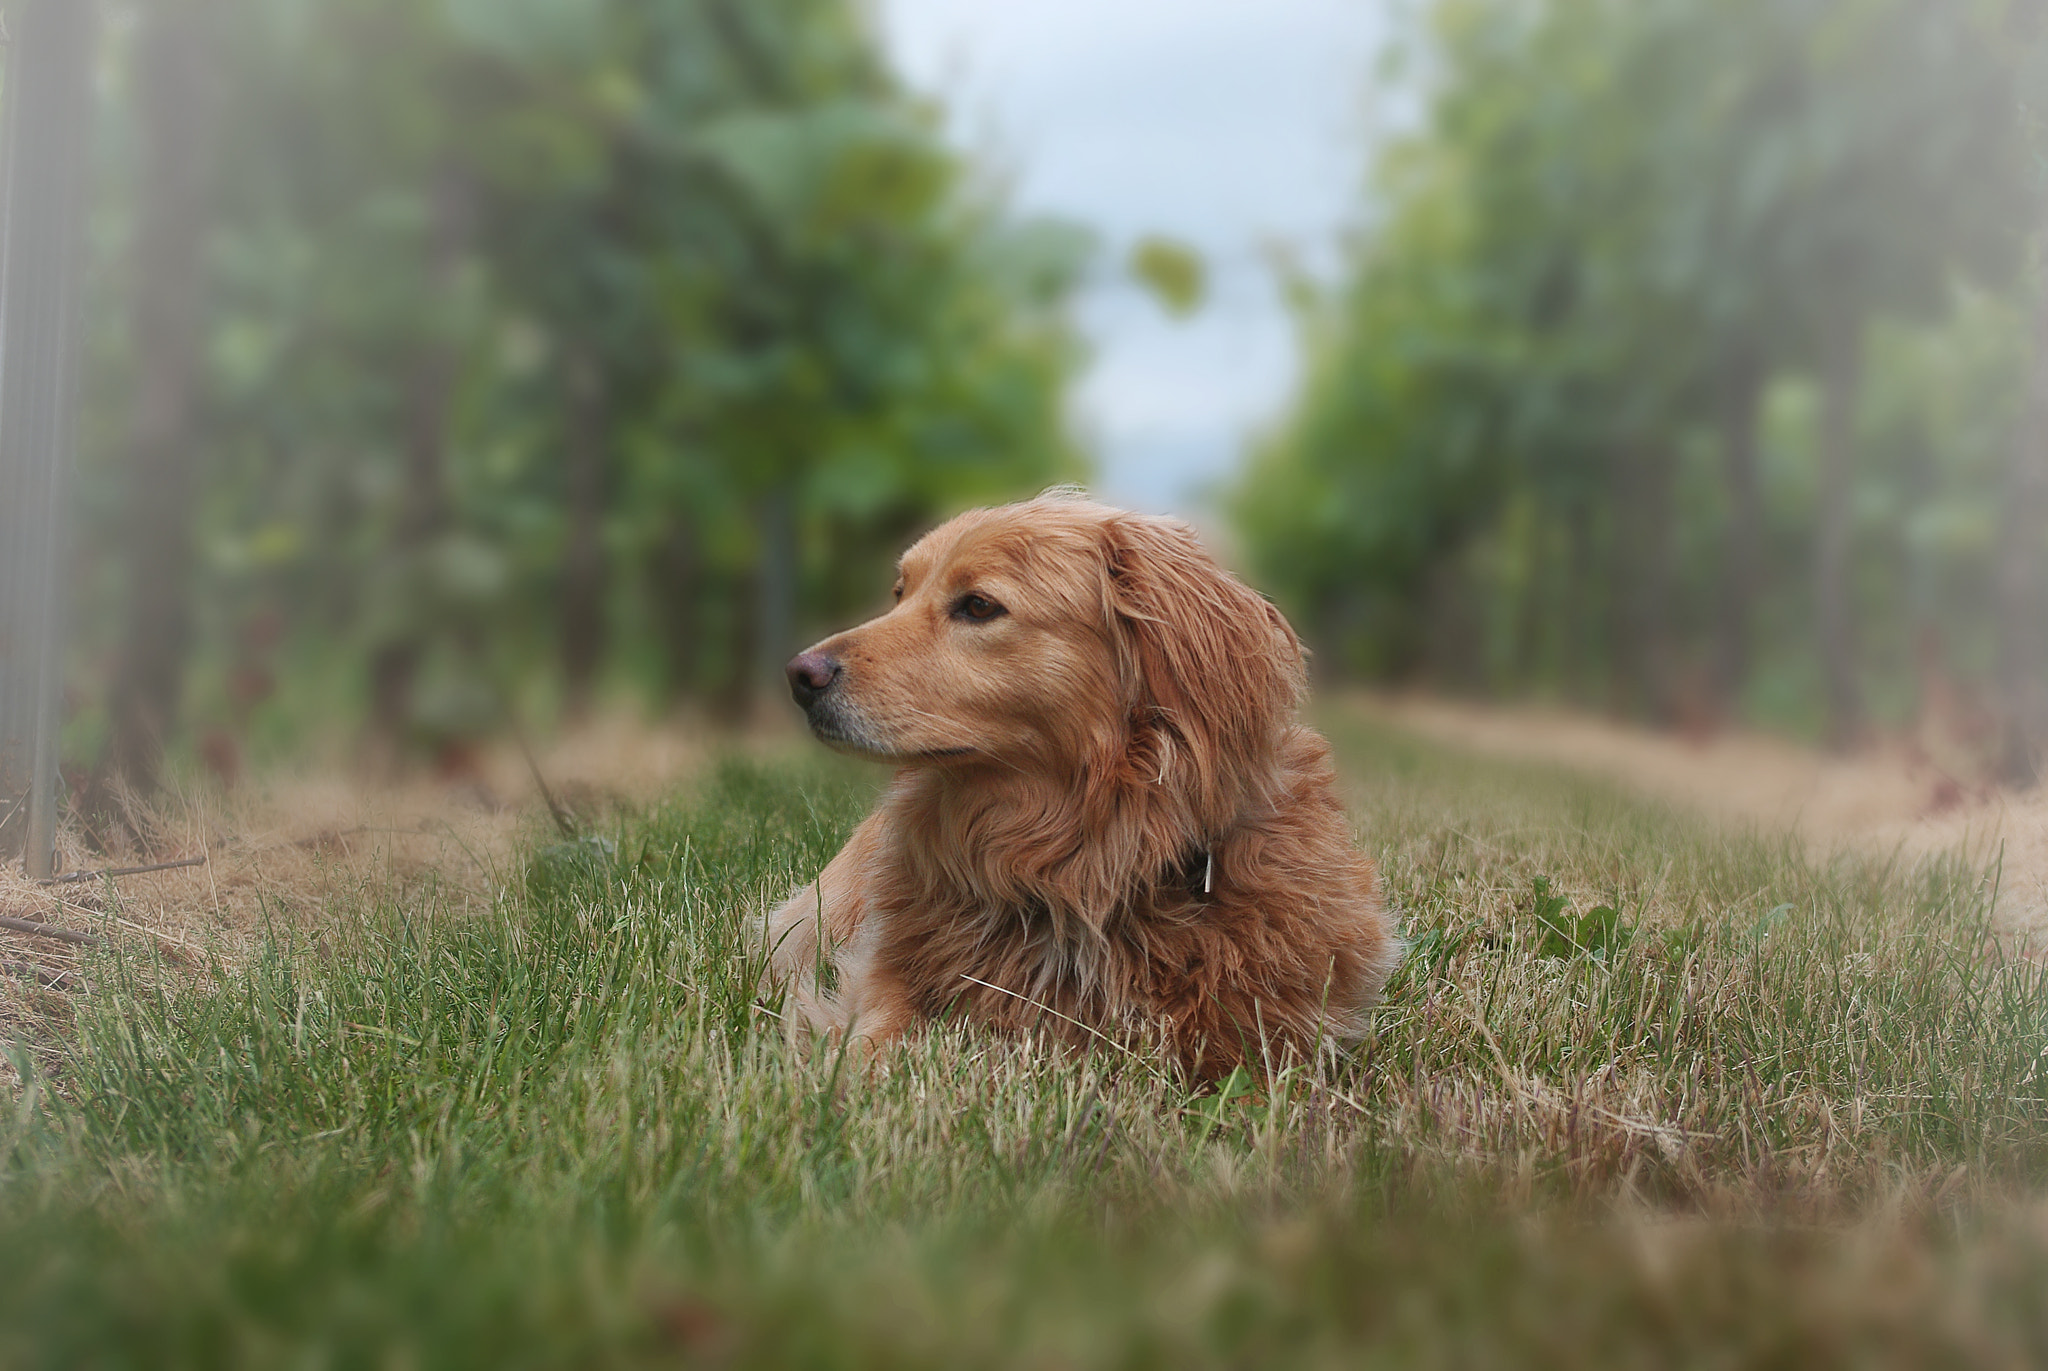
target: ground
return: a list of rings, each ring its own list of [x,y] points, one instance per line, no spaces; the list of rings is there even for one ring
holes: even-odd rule
[[[786,740],[714,747],[622,729],[549,750],[538,761],[573,830],[557,828],[517,750],[397,794],[292,782],[172,805],[157,856],[209,851],[210,866],[57,888],[8,887],[0,904],[106,937],[85,951],[9,933],[4,958],[70,968],[90,989],[0,980],[15,1086],[0,1125],[0,1364],[1127,1366],[1356,1365],[2016,1365],[2048,1362],[2048,971],[2026,954],[2007,892],[1968,851],[1894,839],[1924,778],[1862,779],[1753,741],[1689,752],[1596,726],[1360,699],[1326,709],[1361,839],[1378,857],[1411,946],[1363,1049],[1191,1088],[1137,1042],[1080,1055],[941,1025],[872,1064],[787,1041],[745,921],[826,859],[872,800],[880,775]]]
[[[1929,747],[1894,740],[1840,757],[1764,734],[1725,729],[1702,737],[1655,731],[1566,710],[1469,704],[1424,696],[1360,695],[1344,703],[1362,716],[1481,755],[1546,763],[1610,782],[1629,792],[1693,810],[1722,824],[1797,835],[1818,860],[1846,850],[1910,863],[1955,854],[1999,871],[1996,915],[2003,929],[2048,939],[2048,789],[2019,792],[1990,783],[1959,762],[1944,767]]]

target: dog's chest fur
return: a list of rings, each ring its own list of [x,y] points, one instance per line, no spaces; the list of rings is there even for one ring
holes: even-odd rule
[[[887,875],[872,884],[872,916],[887,926],[879,968],[904,989],[924,1018],[962,1017],[1009,1028],[1042,1028],[1075,1040],[1129,1021],[1184,1018],[1221,983],[1252,981],[1244,989],[1266,990],[1254,952],[1275,940],[1268,912],[1233,873],[1232,834],[1206,840],[1193,836],[1165,793],[1027,792],[1006,794],[996,787],[951,788],[915,773],[899,783],[884,804],[897,811],[878,863]]]

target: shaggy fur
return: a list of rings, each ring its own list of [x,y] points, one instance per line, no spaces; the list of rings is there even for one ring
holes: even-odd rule
[[[1327,743],[1294,719],[1305,685],[1300,643],[1277,609],[1220,568],[1184,525],[1055,495],[965,514],[927,535],[902,557],[895,609],[818,645],[790,663],[793,689],[821,740],[900,768],[884,799],[823,873],[769,916],[770,976],[786,984],[799,1021],[813,1029],[886,1043],[924,1019],[959,1016],[1011,1030],[1044,1030],[1069,1041],[1159,1033],[1186,1071],[1205,1077],[1358,1037],[1399,952],[1371,864],[1353,845],[1336,793]]]

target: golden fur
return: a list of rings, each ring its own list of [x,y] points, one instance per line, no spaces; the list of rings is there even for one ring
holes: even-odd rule
[[[1186,526],[1054,494],[1013,506],[969,511],[927,535],[903,556],[895,609],[821,643],[791,663],[792,683],[817,735],[832,745],[900,768],[885,797],[820,876],[768,916],[771,977],[787,985],[798,1021],[815,1030],[888,1042],[923,1020],[957,1016],[1011,1030],[1044,1030],[1069,1041],[1160,1033],[1183,1068],[1202,1077],[1358,1037],[1400,948],[1371,864],[1352,844],[1324,739],[1294,719],[1305,685],[1300,643],[1277,609],[1216,565]]]

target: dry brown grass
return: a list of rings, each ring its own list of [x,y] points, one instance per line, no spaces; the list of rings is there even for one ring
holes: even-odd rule
[[[0,866],[0,914],[154,950],[166,976],[204,976],[239,963],[270,931],[315,932],[326,911],[367,894],[403,897],[430,880],[452,908],[486,907],[512,865],[519,843],[552,823],[523,751],[507,740],[483,751],[462,774],[385,776],[339,770],[272,773],[231,789],[188,777],[133,817],[143,836],[106,852],[92,852],[72,825],[59,836],[60,865],[75,873],[202,858],[196,866],[55,884],[32,883],[15,867]],[[577,823],[645,804],[685,781],[707,757],[706,730],[687,723],[650,725],[628,714],[613,714],[571,731],[540,749],[535,761],[555,799]],[[82,978],[80,945],[0,928],[0,1041],[47,1043],[61,1037]],[[750,740],[759,749],[786,747],[787,736],[770,732]],[[13,1069],[0,1057],[0,1088],[19,1085]]]
[[[1647,797],[1765,832],[1796,832],[1820,861],[1845,850],[1909,862],[1954,855],[1980,865],[1999,864],[2001,890],[1995,913],[2007,933],[2048,941],[2048,788],[2023,793],[1982,781],[1946,750],[1919,740],[1877,743],[1853,755],[1834,756],[1776,737],[1730,729],[1702,738],[1655,732],[1576,712],[1536,707],[1479,706],[1429,697],[1358,694],[1344,706],[1380,722],[1486,755],[1568,767]]]

